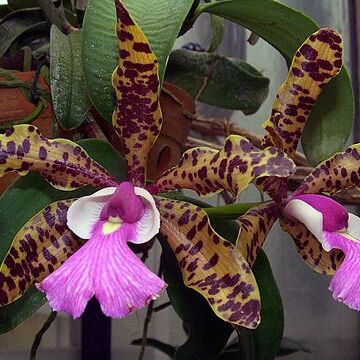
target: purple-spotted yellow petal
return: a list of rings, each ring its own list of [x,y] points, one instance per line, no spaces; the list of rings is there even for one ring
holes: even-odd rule
[[[150,48],[147,38],[125,8],[121,0],[116,0],[117,22],[116,30],[119,43],[119,65],[113,74],[112,82],[116,93],[116,108],[113,115],[113,127],[120,137],[124,148],[124,154],[127,165],[128,180],[139,187],[145,185],[147,157],[161,129],[162,118],[159,100],[159,90],[158,63],[155,55]]]
[[[298,252],[302,259],[315,271],[322,274],[333,275],[343,261],[343,255],[342,251],[336,249],[326,252],[317,238],[299,221],[281,217],[280,222],[282,229],[290,235],[293,239]]]
[[[0,272],[0,304],[5,305],[14,301],[24,294],[26,290],[32,286],[35,282],[40,282],[57,268],[76,251],[82,246],[83,241],[73,234],[66,226],[66,215],[69,207],[74,200],[65,200],[51,204],[37,214],[25,224],[15,237],[7,255],[1,265]]]
[[[360,246],[359,238],[355,238],[346,233],[330,232],[324,231],[323,238],[324,236],[324,243],[331,249],[340,249],[344,254],[344,259],[342,263],[331,280],[329,288],[332,292],[334,299],[342,302],[351,308],[360,311]],[[360,218],[355,222],[359,223]]]
[[[88,184],[100,187],[111,186],[117,185],[115,181],[107,171],[90,157],[82,148],[70,140],[64,139],[59,139],[49,140],[42,135],[37,128],[31,125],[17,125],[10,129],[4,134],[0,136],[0,177],[10,172],[15,172],[21,175],[25,175],[30,171],[38,171],[53,187],[63,190],[72,190]]]
[[[151,184],[148,188],[151,193],[156,193],[168,191],[175,189],[184,188],[194,190],[199,195],[204,196],[214,194],[222,190],[228,190],[235,198],[254,180],[265,176],[286,177],[293,173],[295,166],[292,160],[288,158],[285,154],[272,147],[268,148],[264,150],[260,150],[253,146],[251,142],[242,136],[232,135],[227,138],[223,148],[218,151],[210,148],[204,147],[193,148],[185,152],[177,165],[165,172],[155,183]]]
[[[134,311],[143,307],[150,301],[156,298],[166,285],[163,280],[150,271],[130,249],[126,243],[136,237],[137,231],[136,224],[122,223],[115,231],[109,231],[106,221],[100,220],[94,227],[91,239],[59,268],[39,284],[38,288],[46,294],[49,303],[53,310],[67,312],[74,318],[78,318],[83,312],[87,303],[93,296],[97,298],[105,315],[115,318],[123,318]]]
[[[337,153],[335,155],[319,164],[303,181],[293,195],[298,195],[306,193],[324,193],[332,195],[343,189],[348,189],[358,187],[360,186],[360,144],[353,144],[343,152]]]
[[[182,273],[184,284],[200,293],[208,302],[217,316],[230,323],[250,328],[256,328],[260,321],[260,302],[258,288],[250,267],[239,250],[229,242],[222,238],[212,229],[205,211],[189,203],[161,198],[156,198],[161,217],[161,232],[174,252]]]
[[[279,214],[276,204],[272,202],[268,204],[264,204],[254,207],[238,219],[240,223],[240,229],[236,244],[236,246],[243,255],[250,266],[253,266],[266,238],[272,226],[278,218]]]
[[[310,36],[301,46],[296,53],[291,64],[287,78],[280,88],[274,102],[271,117],[264,122],[263,126],[268,133],[263,142],[267,146],[276,146],[291,156],[295,153],[298,143],[307,120],[314,105],[322,90],[327,83],[340,72],[342,65],[342,40],[341,35],[329,28],[322,28]]]

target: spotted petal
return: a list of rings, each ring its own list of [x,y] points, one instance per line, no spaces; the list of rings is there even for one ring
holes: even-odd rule
[[[100,187],[116,185],[115,181],[107,171],[90,157],[81,147],[69,140],[65,139],[59,139],[49,140],[42,135],[37,128],[31,125],[17,125],[10,129],[4,134],[0,136],[0,177],[10,172],[16,172],[21,175],[25,175],[30,171],[38,171],[53,187],[63,190],[73,190],[87,184],[95,185]]]
[[[340,72],[342,65],[342,40],[341,35],[329,28],[323,28],[310,36],[303,44],[296,53],[293,59],[287,78],[280,88],[273,105],[272,113],[270,118],[264,122],[263,127],[267,130],[268,134],[264,139],[263,143],[267,146],[271,145],[276,146],[291,156],[295,153],[298,143],[307,120],[314,105],[325,85]]]
[[[190,189],[196,191],[198,195],[204,196],[214,194],[224,189],[229,191],[236,198],[252,181],[266,176],[287,177],[294,171],[295,167],[294,163],[283,153],[272,147],[268,148],[264,150],[260,150],[253,146],[251,142],[242,136],[231,135],[227,139],[223,148],[218,151],[205,147],[200,147],[191,149],[185,152],[177,165],[167,171],[153,184],[149,185],[149,191],[153,193],[163,192],[181,188]]]
[[[306,193],[324,193],[332,195],[343,189],[348,189],[360,186],[360,144],[354,144],[348,148],[343,152],[338,153],[329,159],[319,164],[303,181],[293,195],[298,195]]]
[[[326,252],[318,240],[300,221],[288,219],[283,216],[280,220],[281,227],[285,231],[292,237],[297,248],[297,250],[302,259],[314,270],[322,274],[333,275],[342,263],[343,259],[343,255],[342,251],[336,249]]]
[[[259,293],[255,279],[248,264],[240,252],[229,242],[220,237],[212,228],[207,215],[205,211],[191,204],[179,201],[157,198],[157,202],[161,217],[161,226],[160,230],[173,250],[178,261],[185,285],[199,292],[209,303],[216,314],[225,321],[249,328],[254,328],[260,323],[260,306]]]
[[[14,301],[18,298],[30,287],[36,282],[40,281],[57,268],[83,244],[83,241],[73,234],[66,226],[66,218],[67,210],[74,200],[65,200],[53,203],[41,211],[25,224],[23,228],[18,232],[14,239],[11,247],[0,268],[0,304],[5,305]]]
[[[132,18],[124,6],[121,0],[116,0],[117,22],[116,30],[119,43],[119,67],[114,71],[112,80],[116,93],[116,108],[113,115],[113,126],[123,142],[124,154],[127,165],[128,178],[134,185],[143,186],[145,182],[147,157],[160,131],[162,120],[159,98],[158,62],[150,47],[147,39],[140,28]]]
[[[244,215],[239,218],[240,226],[240,230],[236,244],[236,246],[244,256],[250,266],[254,264],[258,254],[262,247],[268,233],[275,222],[278,218],[279,214],[276,204],[272,202],[273,203],[259,205],[251,209]]]

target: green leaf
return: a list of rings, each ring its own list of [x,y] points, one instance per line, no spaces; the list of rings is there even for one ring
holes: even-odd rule
[[[95,189],[89,186],[70,192],[65,192],[56,190],[52,187],[39,175],[35,173],[30,173],[29,175],[19,178],[0,198],[0,234],[1,238],[0,247],[0,262],[4,259],[15,235],[26,222],[34,215],[52,202],[59,200],[80,197],[93,193]],[[0,307],[0,333],[4,333],[9,331],[18,325],[42,306],[45,301],[43,294],[33,288],[26,292],[24,296],[15,302],[6,306]],[[123,159],[114,149],[111,145],[103,141],[90,139],[78,142],[88,153],[91,156],[101,164],[120,181],[125,181],[125,163]]]
[[[212,34],[211,43],[208,52],[216,52],[216,51],[220,45],[223,39],[224,33],[224,19],[218,16],[214,15],[211,16],[211,22]]]
[[[172,51],[170,56],[166,74],[166,80],[176,85],[185,89],[201,102],[225,108],[241,110],[246,114],[251,114],[257,111],[260,106],[266,98],[268,94],[269,79],[265,77],[258,71],[250,65],[243,61],[238,59],[229,58],[212,53],[202,52],[197,52],[184,49]]]
[[[89,0],[83,24],[83,52],[86,83],[91,101],[102,116],[110,122],[115,105],[115,98],[113,89],[111,85],[111,76],[118,63],[118,47],[115,32],[116,14],[113,0]],[[159,61],[159,77],[162,82],[168,56],[178,35],[182,24],[192,5],[193,0],[122,0],[130,13],[142,29]]]
[[[176,349],[174,346],[167,344],[155,339],[151,338],[147,338],[147,346],[153,347],[153,348],[158,350],[167,355],[172,359],[173,359],[175,355]],[[142,343],[142,339],[137,339],[133,341],[130,343],[133,345],[141,345]]]
[[[42,30],[48,26],[44,18],[39,10],[27,9],[15,11],[6,16],[1,20],[0,25],[0,58],[5,54],[15,40],[22,35],[28,32]]]
[[[31,8],[35,8],[39,6],[36,0],[8,0],[8,4],[10,8],[14,10],[19,9]]]
[[[76,128],[85,120],[86,114],[90,107],[90,102],[86,93],[86,89],[83,69],[82,54],[82,30],[72,32],[68,35],[63,34],[54,24],[51,29],[50,42],[50,80],[54,110],[57,118],[63,128],[68,129]]]
[[[298,11],[273,0],[229,0],[199,5],[196,16],[204,12],[208,12],[220,16],[237,23],[253,31],[281,52],[289,65],[294,54],[306,38],[318,29],[319,25],[305,15]],[[343,68],[338,77],[325,88],[316,104],[308,122],[302,139],[304,150],[310,161],[316,164],[338,151],[343,149],[351,131],[354,114],[354,101],[352,93],[351,81],[345,68]]]
[[[10,10],[9,6],[5,5],[0,5],[0,21],[11,12],[11,8]]]
[[[162,259],[164,279],[168,283],[167,292],[173,306],[176,312],[183,321],[186,328],[189,334],[188,340],[182,346],[177,349],[174,360],[207,360],[216,359],[217,356],[225,346],[233,330],[230,324],[223,321],[214,314],[204,298],[193,290],[186,287],[183,283],[181,274],[175,257],[172,251],[165,241],[159,236],[163,250]]]
[[[261,304],[261,322],[259,326],[254,332],[254,340],[256,352],[256,360],[272,360],[278,352],[283,334],[284,326],[284,315],[281,297],[268,260],[264,252],[262,250],[258,256],[253,268],[253,271],[257,281],[260,290]]]

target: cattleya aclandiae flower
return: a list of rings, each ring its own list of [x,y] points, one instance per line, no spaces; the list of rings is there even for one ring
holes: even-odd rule
[[[309,174],[291,196],[287,198],[287,185],[285,179],[273,178],[263,178],[257,181],[258,187],[269,194],[276,202],[259,205],[240,218],[241,230],[238,237],[237,246],[245,256],[250,265],[255,261],[257,252],[262,246],[271,227],[279,217],[282,228],[291,235],[302,259],[317,272],[334,276],[330,284],[330,288],[334,298],[345,303],[351,308],[360,310],[359,274],[360,248],[360,219],[335,201],[328,197],[341,190],[360,187],[360,144],[355,144],[321,163]],[[276,146],[291,157],[294,155],[305,124],[314,104],[325,84],[340,72],[342,64],[342,38],[331,29],[324,28],[309,37],[297,52],[290,69],[288,77],[282,86],[275,100],[271,117],[263,125],[268,133],[264,138],[263,144]]]
[[[151,185],[145,186],[147,156],[160,131],[162,120],[159,102],[159,84],[157,60],[149,45],[145,36],[119,0],[116,0],[117,22],[116,29],[120,47],[119,64],[112,77],[117,99],[113,120],[114,129],[123,143],[128,181],[119,184],[101,165],[97,163],[78,145],[68,140],[60,139],[50,140],[43,137],[35,127],[26,125],[16,126],[0,137],[0,176],[14,171],[24,176],[28,171],[37,171],[52,185],[58,189],[69,191],[88,184],[101,188],[98,192],[86,197],[52,203],[29,220],[16,235],[0,268],[0,305],[6,305],[19,298],[34,284],[47,295],[51,306],[56,310],[65,311],[77,317],[83,312],[87,302],[92,296],[96,296],[105,314],[115,317],[122,317],[143,306],[150,300],[155,298],[165,286],[164,281],[151,272],[128,248],[127,242],[141,243],[150,240],[159,230],[175,254],[186,285],[202,294],[219,317],[233,324],[253,328],[260,322],[260,299],[256,281],[242,253],[213,230],[205,211],[189,203],[160,197],[155,194],[181,188],[193,189],[200,195],[210,195],[226,189],[235,197],[251,182],[264,177],[288,177],[294,170],[294,163],[282,152],[272,146],[260,151],[242,136],[230,136],[220,151],[205,147],[187,150],[177,165],[167,171]]]

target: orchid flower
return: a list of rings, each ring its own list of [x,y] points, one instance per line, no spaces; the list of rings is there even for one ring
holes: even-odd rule
[[[157,297],[167,284],[152,272],[131,252],[127,242],[142,243],[150,240],[159,230],[170,246],[178,261],[185,285],[200,293],[220,318],[235,325],[255,328],[260,320],[260,300],[256,281],[241,251],[214,231],[204,210],[192,204],[161,197],[158,193],[183,188],[193,190],[204,197],[227,189],[235,198],[251,182],[264,177],[288,177],[294,170],[294,163],[281,151],[272,146],[260,151],[242,136],[230,136],[220,151],[204,147],[187,150],[177,165],[167,171],[151,185],[145,185],[148,154],[161,130],[162,118],[159,102],[159,84],[157,60],[145,36],[121,2],[116,0],[117,20],[116,32],[119,40],[119,66],[114,72],[112,81],[116,94],[116,106],[113,117],[113,125],[123,144],[128,181],[119,183],[99,164],[94,161],[81,147],[71,141],[62,139],[48,140],[33,126],[24,125],[16,126],[0,137],[0,176],[13,171],[25,176],[28,171],[37,171],[55,188],[68,191],[90,184],[101,189],[90,196],[52,203],[29,220],[17,234],[0,269],[0,305],[6,305],[19,298],[34,284],[45,293],[53,310],[68,312],[75,318],[81,315],[89,299],[94,296],[98,299],[105,314],[114,317],[123,317]]]
[[[332,291],[334,299],[344,302],[351,308],[356,310],[360,310],[360,292],[359,287],[360,275],[359,271],[360,251],[360,218],[355,215],[350,213],[342,206],[332,199],[322,195],[312,194],[296,195],[289,201],[284,209],[284,215],[288,218],[300,221],[315,237],[321,244],[323,249],[328,252],[334,249],[340,249],[345,255],[344,261],[336,272],[330,283],[329,289]]]
[[[270,118],[264,122],[263,126],[267,132],[263,139],[263,146],[273,145],[292,158],[295,154],[301,135],[311,111],[326,84],[340,72],[342,64],[342,43],[341,36],[333,30],[328,28],[323,28],[308,37],[296,52],[290,67],[287,77],[281,86],[275,98]],[[272,197],[276,201],[262,204],[252,209],[247,213],[239,218],[241,226],[236,245],[251,266],[255,261],[258,253],[263,245],[267,235],[273,225],[282,214],[282,208],[287,201],[288,191],[286,178],[272,177],[263,177],[255,182],[259,189]]]
[[[334,299],[341,301],[353,309],[360,310],[360,293],[358,287],[360,279],[359,269],[360,253],[360,219],[328,196],[334,195],[340,190],[360,187],[360,144],[355,144],[321,163],[304,180],[293,194],[288,198],[286,180],[278,178],[263,178],[257,181],[258,187],[269,194],[276,202],[259,205],[240,218],[241,230],[238,237],[237,246],[244,255],[250,265],[254,263],[257,253],[262,246],[270,229],[278,218],[283,229],[291,235],[302,259],[317,272],[334,276],[330,284]],[[341,70],[342,44],[341,36],[330,29],[321,29],[316,33],[311,35],[296,53],[287,78],[276,97],[271,117],[263,125],[268,133],[263,140],[263,144],[276,146],[290,156],[295,153],[301,134],[311,110],[324,85]]]

